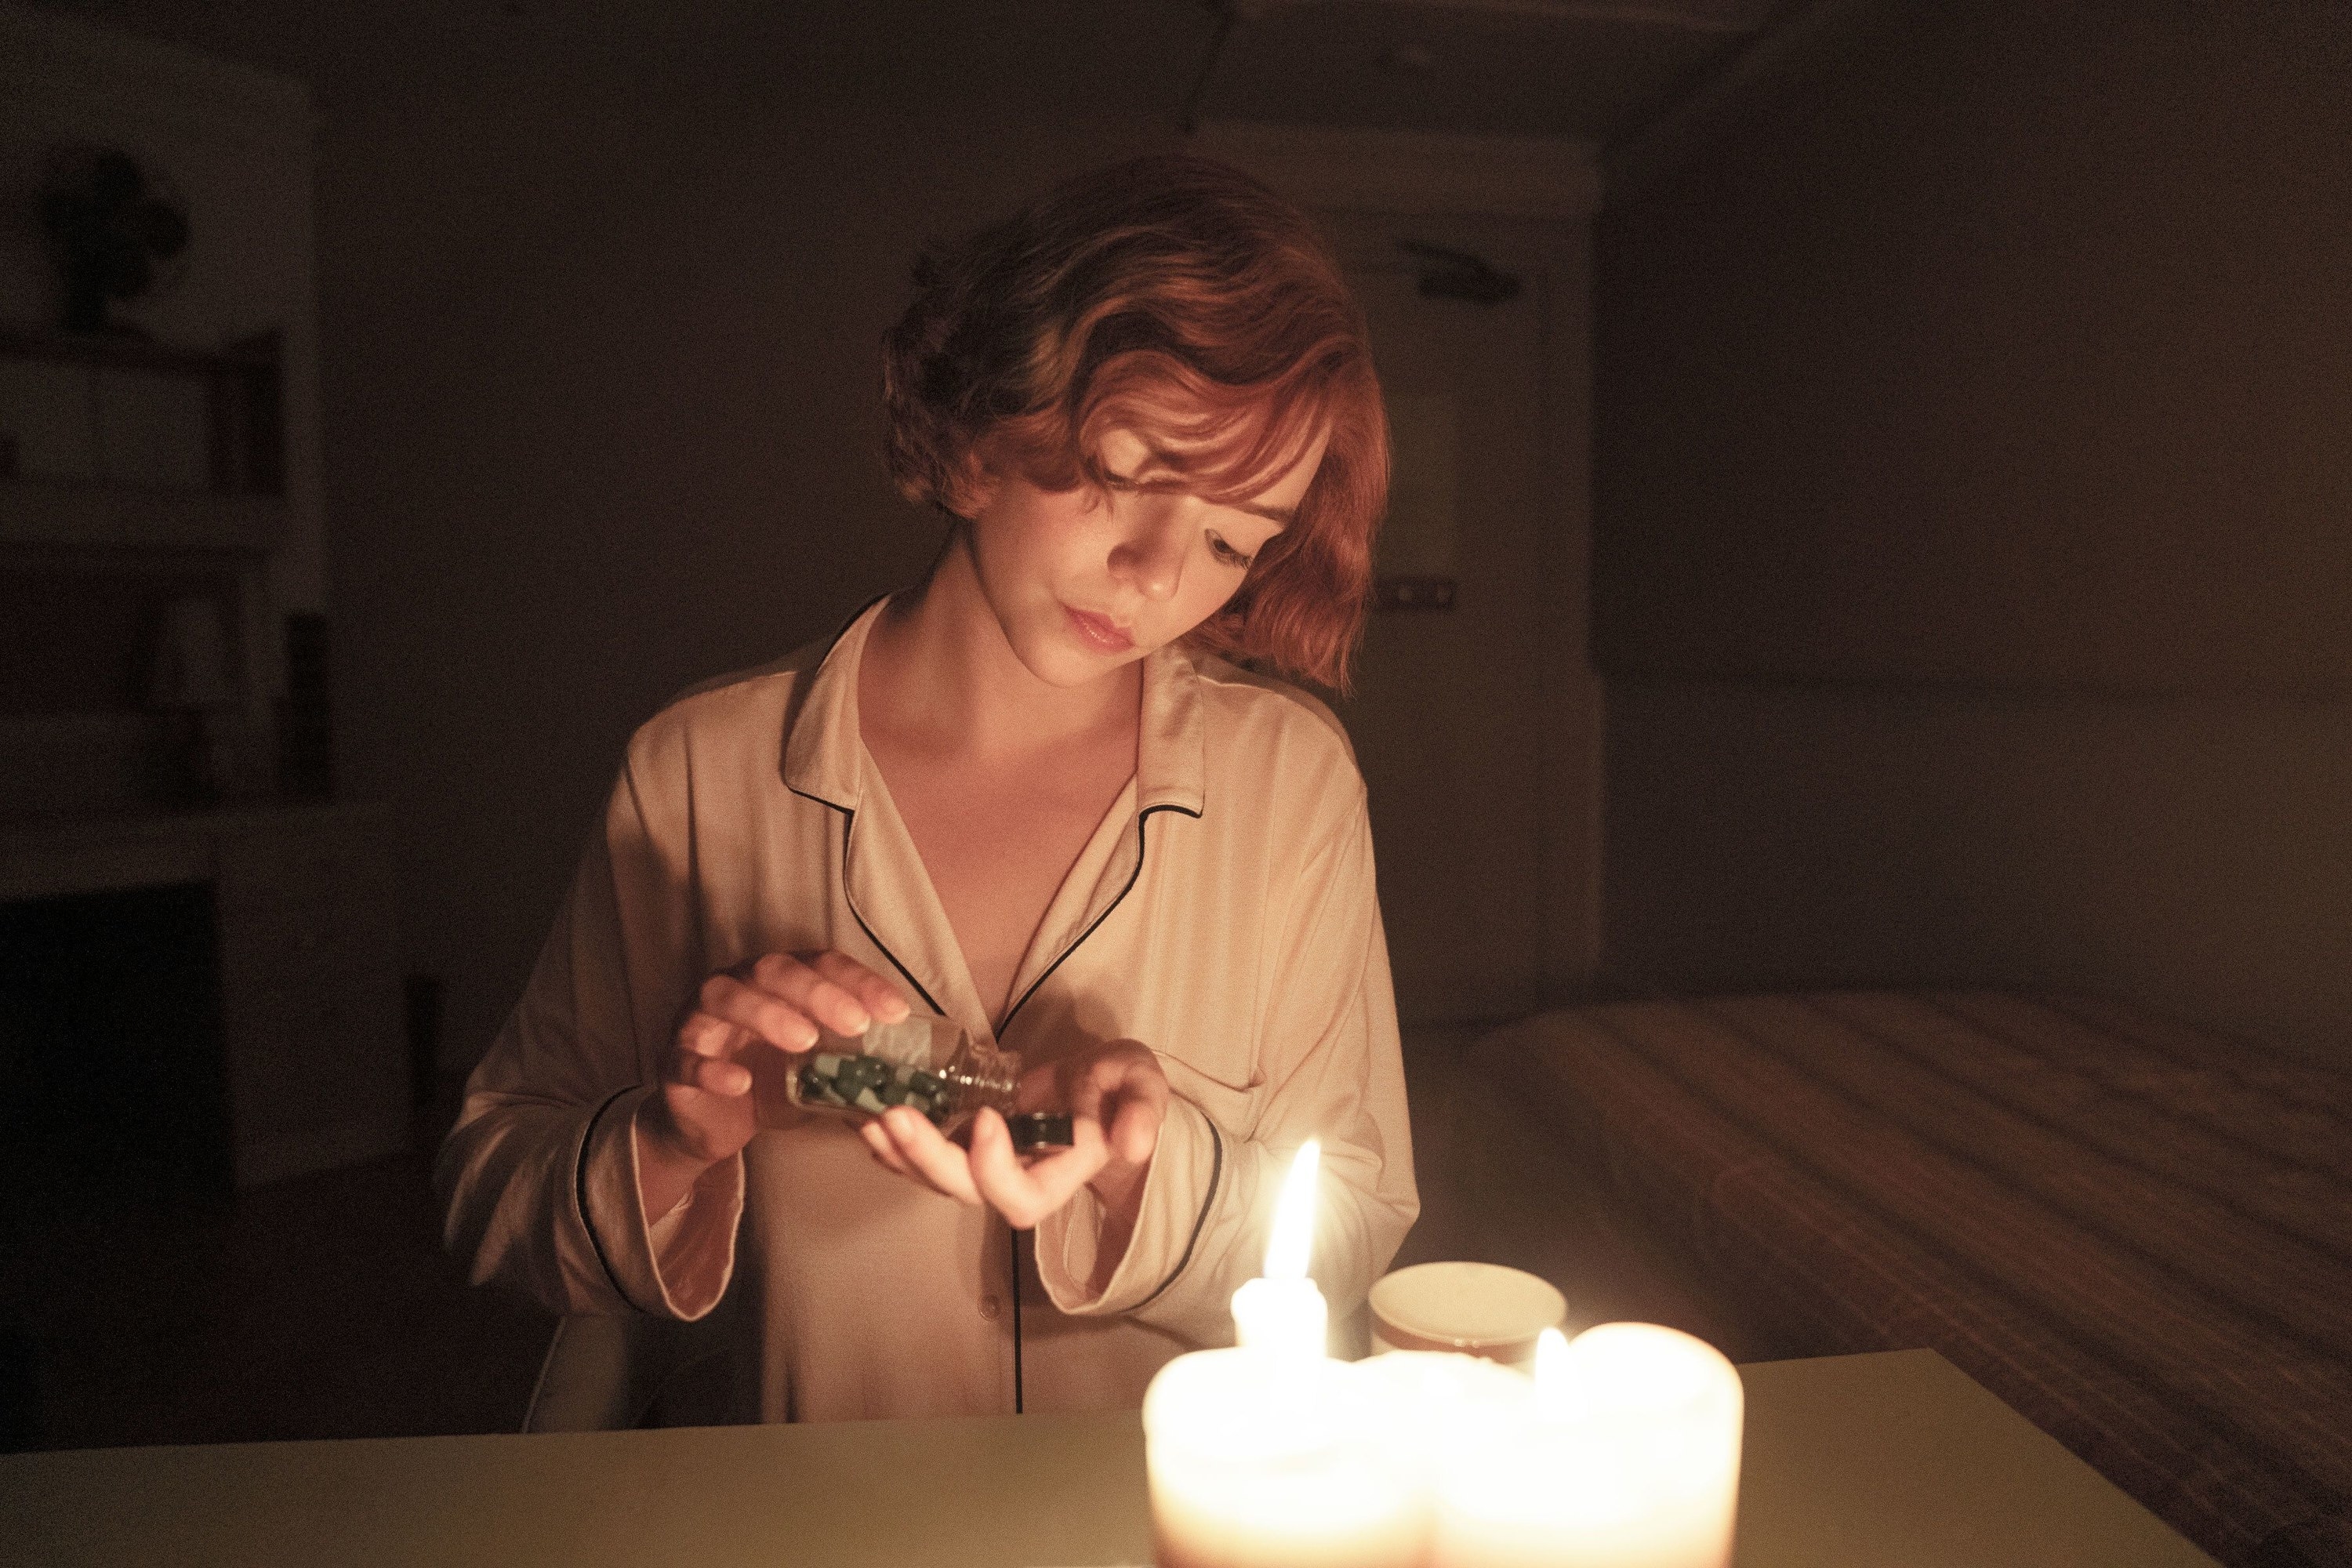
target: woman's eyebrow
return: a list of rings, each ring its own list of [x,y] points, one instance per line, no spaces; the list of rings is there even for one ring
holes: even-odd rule
[[[1146,459],[1134,477],[1139,482],[1150,482],[1153,469],[1159,469],[1180,480],[1188,467],[1181,455],[1155,443],[1146,442]],[[1296,521],[1297,508],[1269,506],[1240,501],[1219,501],[1217,505],[1269,521],[1286,529]]]

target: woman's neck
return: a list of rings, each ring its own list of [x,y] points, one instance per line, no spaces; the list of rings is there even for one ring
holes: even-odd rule
[[[982,592],[961,525],[920,587],[892,596],[873,628],[865,650],[859,682],[862,728],[877,727],[928,752],[961,755],[979,761],[1030,755],[1133,726],[1139,721],[1141,664],[1135,660],[1080,687],[1057,687],[1039,679],[1017,657]]]

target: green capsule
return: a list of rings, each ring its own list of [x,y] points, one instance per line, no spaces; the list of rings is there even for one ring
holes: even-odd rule
[[[908,1079],[909,1087],[929,1098],[937,1099],[944,1087],[940,1079],[926,1071],[915,1069]]]
[[[860,1087],[850,1102],[857,1108],[877,1115],[887,1109],[871,1087]]]

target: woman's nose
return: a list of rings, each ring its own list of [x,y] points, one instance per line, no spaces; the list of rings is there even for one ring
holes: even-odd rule
[[[1186,497],[1145,495],[1133,509],[1125,530],[1110,552],[1109,564],[1114,576],[1129,583],[1147,599],[1164,600],[1172,597],[1180,587],[1184,559],[1185,529],[1183,520]]]

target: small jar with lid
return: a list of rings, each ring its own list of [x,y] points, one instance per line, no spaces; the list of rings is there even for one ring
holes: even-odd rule
[[[797,1060],[787,1079],[787,1093],[793,1105],[863,1122],[899,1105],[913,1109],[950,1137],[961,1131],[982,1106],[995,1110],[1005,1118],[1016,1152],[1027,1152],[1071,1142],[1070,1117],[1063,1113],[1019,1111],[1016,1101],[1023,1065],[1020,1054],[974,1039],[950,1019],[916,1015],[896,1024],[874,1023],[858,1037],[824,1033],[814,1048]]]

